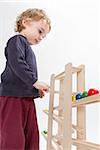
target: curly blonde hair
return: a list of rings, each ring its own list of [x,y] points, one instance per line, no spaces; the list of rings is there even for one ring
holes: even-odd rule
[[[46,21],[49,26],[49,30],[51,30],[51,22],[47,15],[46,14],[44,10],[35,8],[33,9],[28,9],[20,14],[17,18],[16,20],[15,31],[15,32],[19,32],[20,33],[24,28],[25,30],[25,28],[22,23],[23,19],[33,21],[38,21],[42,19],[46,20]]]

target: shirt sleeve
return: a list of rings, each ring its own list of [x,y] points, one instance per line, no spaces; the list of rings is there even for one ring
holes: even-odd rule
[[[25,59],[25,51],[26,45],[25,41],[18,37],[11,39],[8,44],[7,51],[7,56],[8,62],[10,66],[10,67],[16,76],[22,80],[25,84],[29,86],[33,86],[33,84],[37,81],[36,72],[37,68],[34,68],[34,70],[31,70]],[[36,60],[33,60],[33,62],[34,64]],[[37,67],[35,64],[34,67]]]

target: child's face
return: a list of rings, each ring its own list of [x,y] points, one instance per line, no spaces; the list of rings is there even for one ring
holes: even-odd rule
[[[24,35],[27,39],[30,44],[33,45],[38,44],[47,34],[48,32],[49,34],[49,26],[46,21],[47,20],[40,19],[42,20],[36,21],[31,21],[27,22],[23,21],[23,24],[25,28],[24,31],[23,29],[21,33],[24,34]]]

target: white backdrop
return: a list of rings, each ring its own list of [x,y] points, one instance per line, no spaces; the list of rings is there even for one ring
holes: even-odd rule
[[[58,0],[60,1],[54,0],[32,0],[34,1],[28,0],[13,1],[9,0],[9,1],[4,0],[0,2],[0,73],[2,72],[5,66],[4,48],[6,43],[9,38],[15,34],[13,28],[14,30],[14,25],[16,18],[16,16],[26,9],[29,8],[41,8],[45,10],[51,19],[52,23],[52,30],[47,36],[40,44],[36,46],[32,46],[37,58],[39,77],[39,79],[48,83],[49,85],[50,79],[50,75],[53,73],[57,73],[62,72],[66,63],[72,62],[74,66],[81,65],[79,64],[84,64],[86,68],[86,91],[90,88],[96,88],[100,90],[100,58],[99,60],[100,52],[100,43],[99,45],[100,37],[100,28],[99,30],[100,22],[100,12],[99,7],[100,5],[99,0]],[[95,104],[87,107],[87,139],[93,142],[100,143],[100,122],[99,118],[100,112],[100,104]],[[42,100],[38,99],[35,101],[36,103],[38,119],[40,131],[41,131],[47,128],[47,116],[42,113],[42,109],[48,105],[48,100],[49,94]],[[41,142],[40,144],[41,150],[45,150],[46,142],[41,135]]]

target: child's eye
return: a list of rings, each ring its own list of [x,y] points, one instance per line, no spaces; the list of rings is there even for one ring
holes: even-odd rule
[[[40,30],[38,30],[39,34],[42,34],[42,31]]]

